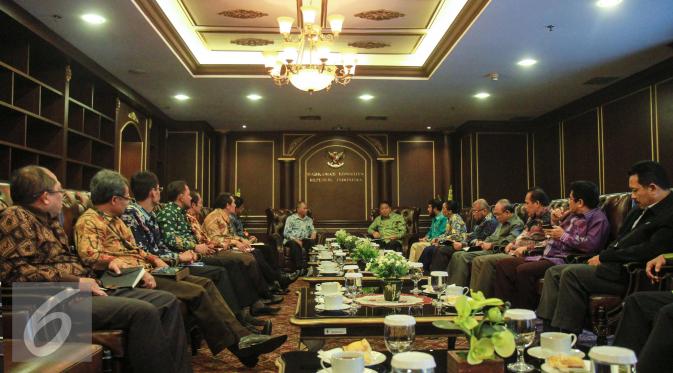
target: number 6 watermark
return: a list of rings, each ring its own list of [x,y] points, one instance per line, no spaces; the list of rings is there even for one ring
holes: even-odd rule
[[[57,357],[59,361],[66,361],[71,358],[75,349],[91,343],[91,319],[92,313],[91,294],[86,291],[80,291],[78,283],[14,283],[12,289],[12,304],[11,308],[12,328],[12,361],[17,362],[26,361],[33,358],[44,358],[63,350],[63,354]],[[83,361],[80,356],[77,361]]]

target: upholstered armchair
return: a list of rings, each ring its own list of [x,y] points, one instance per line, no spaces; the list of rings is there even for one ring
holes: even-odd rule
[[[404,207],[401,206],[397,207],[393,207],[392,212],[402,216],[406,224],[406,234],[401,239],[402,243],[403,255],[408,256],[410,245],[419,239],[419,230],[418,225],[420,213],[420,209],[417,207]],[[379,208],[375,208],[370,211],[370,214],[372,221],[379,216]]]
[[[284,238],[283,235],[286,219],[296,211],[289,209],[282,209],[268,208],[265,210],[267,218],[267,233],[272,247],[276,247],[279,257],[279,266],[283,268],[289,268],[288,262],[289,252],[287,247],[283,243]],[[316,243],[321,243],[323,240],[322,234],[318,232],[316,239]],[[312,218],[312,212],[308,209],[307,215]]]

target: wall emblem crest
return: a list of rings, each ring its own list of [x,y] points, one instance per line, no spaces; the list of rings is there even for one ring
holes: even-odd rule
[[[328,151],[328,159],[327,165],[333,168],[339,168],[343,166],[344,164],[344,160],[345,156],[343,151],[340,152],[336,151]]]

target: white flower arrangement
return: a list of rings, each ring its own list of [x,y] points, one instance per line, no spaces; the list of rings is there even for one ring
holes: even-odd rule
[[[384,255],[378,257],[367,264],[366,270],[371,271],[376,276],[380,278],[398,278],[408,274],[409,270],[409,265],[407,259],[401,254],[397,252],[389,252]]]

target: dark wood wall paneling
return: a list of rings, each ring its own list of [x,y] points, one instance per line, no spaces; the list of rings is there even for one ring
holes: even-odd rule
[[[534,150],[533,154],[534,172],[534,179],[532,185],[538,186],[544,189],[551,198],[561,198],[560,162],[559,127],[558,122],[550,125],[543,125],[533,130],[533,144]]]
[[[185,131],[168,131],[168,135],[166,140],[167,156],[169,160],[166,164],[165,168],[166,178],[167,182],[178,180],[185,180],[192,189],[198,184],[196,167],[191,165],[197,165],[197,145],[198,131],[193,131],[189,132]]]
[[[600,179],[599,166],[600,162],[599,141],[599,132],[598,109],[594,109],[563,121],[562,127],[563,145],[563,171],[564,191],[568,191],[568,186],[572,181],[579,180],[588,180],[600,185]]]
[[[246,200],[245,204],[248,215],[263,215],[266,208],[275,205],[276,183],[275,177],[276,171],[276,159],[274,139],[269,140],[244,140],[236,141],[234,145],[234,176],[233,193],[240,190],[242,197]]]
[[[658,135],[659,157],[660,161],[669,173],[669,177],[673,177],[673,79],[671,79],[656,85],[656,120]]]
[[[397,155],[398,168],[397,172],[398,178],[397,186],[398,190],[397,203],[400,206],[416,206],[422,208],[422,213],[425,213],[425,207],[429,199],[434,198],[437,194],[444,195],[446,191],[439,191],[436,184],[437,174],[436,166],[437,158],[437,146],[433,140],[399,140],[397,143],[398,154]]]
[[[529,171],[528,156],[530,150],[526,132],[522,133],[476,133],[476,161],[475,166],[477,174],[476,183],[478,198],[484,198],[491,203],[495,203],[498,199],[507,198],[513,201],[519,201],[523,199],[523,194],[528,188]]]
[[[602,106],[603,124],[603,130],[604,168],[604,193],[620,192],[628,190],[626,171],[630,165],[640,160],[653,158],[652,147],[652,118],[649,89],[644,89]]]
[[[472,134],[460,137],[459,142],[459,151],[460,153],[458,157],[459,161],[459,166],[457,167],[459,175],[460,186],[459,191],[461,206],[471,206],[471,204],[474,199],[474,193],[472,187],[472,180],[473,182],[472,171]]]
[[[284,190],[290,186],[293,192],[291,206],[299,199],[307,199],[318,223],[328,226],[348,226],[352,223],[367,221],[369,214],[369,209],[377,205],[382,196],[382,191],[392,195],[392,202],[404,206],[418,206],[424,210],[426,202],[436,194],[446,196],[451,178],[442,162],[452,157],[443,157],[442,153],[449,144],[443,144],[444,138],[440,135],[406,133],[398,134],[333,133],[285,134],[278,132],[261,133],[231,133],[226,136],[226,165],[218,168],[224,170],[227,187],[234,191],[238,187],[246,201],[247,214],[253,218],[263,214],[267,207],[281,207],[281,199],[288,199]],[[328,151],[344,151],[344,166],[333,168],[328,165]],[[332,177],[332,181],[320,182],[306,178],[306,170],[323,173],[335,173],[331,176],[312,176],[317,177]],[[380,174],[388,178],[388,188],[381,188]],[[275,145],[275,156],[269,154],[271,142]],[[271,176],[271,167],[275,167],[273,180]],[[266,143],[254,142],[248,143],[244,141],[267,141]],[[377,142],[371,142],[371,138],[378,138]],[[398,168],[400,172],[399,183],[397,172]]]

